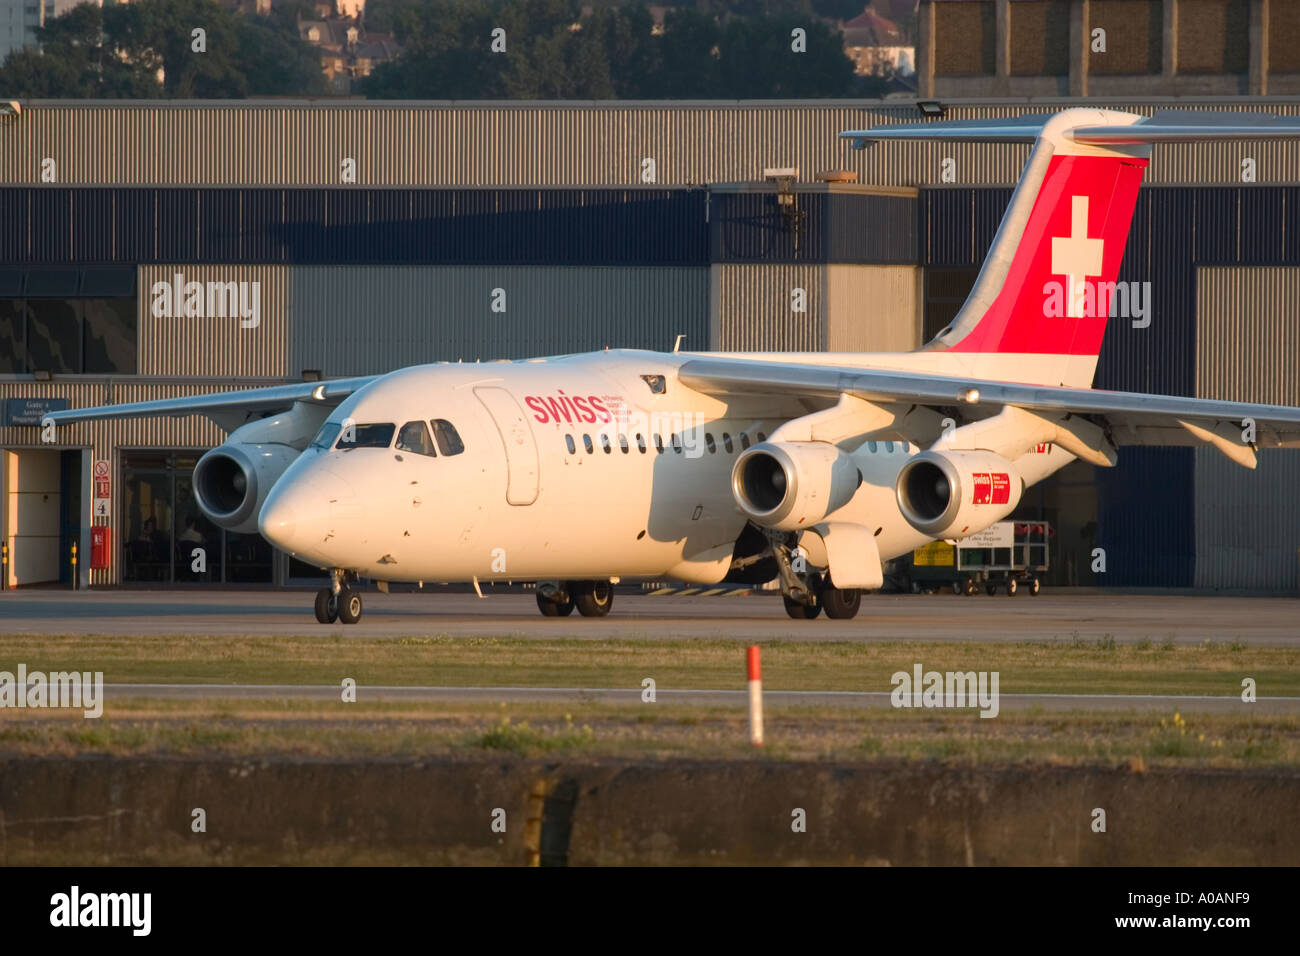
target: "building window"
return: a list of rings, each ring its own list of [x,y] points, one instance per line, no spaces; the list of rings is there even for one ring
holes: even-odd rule
[[[137,370],[137,308],[134,269],[0,269],[0,373],[17,374],[45,371],[62,374],[134,374]]]

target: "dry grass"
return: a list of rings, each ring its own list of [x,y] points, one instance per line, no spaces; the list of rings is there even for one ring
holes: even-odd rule
[[[343,703],[275,700],[177,701],[125,700],[113,703],[113,716],[90,722],[70,713],[22,711],[0,726],[0,752],[23,754],[201,754],[377,757],[498,753],[584,757],[683,757],[733,759],[938,760],[968,764],[1087,764],[1135,766],[1300,767],[1300,716],[1135,714],[1131,713],[1004,713],[992,721],[968,712],[819,708],[771,708],[767,720],[768,746],[758,752],[747,744],[745,716],[740,708],[605,704],[528,704]]]
[[[335,685],[349,677],[364,685],[640,687],[642,679],[652,676],[660,688],[743,688],[745,650],[730,640],[591,640],[509,637],[447,637],[384,639],[341,637],[144,637],[19,635],[0,638],[0,670],[13,670],[21,661],[31,670],[103,671],[107,682],[298,684]],[[1237,695],[1244,677],[1255,679],[1260,696],[1300,696],[1300,649],[1211,642],[1192,646],[1161,643],[1116,644],[1113,639],[1087,642],[1078,639],[1049,642],[981,643],[763,642],[764,686],[776,690],[889,690],[891,674],[921,663],[926,670],[999,671],[1002,693],[1129,693]]]

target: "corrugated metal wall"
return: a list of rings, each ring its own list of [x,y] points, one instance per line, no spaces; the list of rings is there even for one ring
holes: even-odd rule
[[[1300,322],[1296,322],[1300,295],[1300,267],[1220,267],[1210,266],[1197,269],[1197,323],[1196,396],[1208,398],[1300,406]]]
[[[831,265],[825,267],[826,346],[829,351],[863,352],[909,351],[921,345],[921,268],[913,266]]]
[[[827,348],[825,267],[817,265],[744,265],[715,264],[710,267],[710,348],[716,350],[757,351],[818,351]],[[802,290],[806,312],[793,311],[795,289]]]
[[[1268,590],[1294,594],[1300,583],[1300,449],[1262,451],[1256,471],[1244,469],[1213,449],[1199,448],[1195,450],[1195,539],[1197,556],[1195,585],[1202,588]]]
[[[756,262],[894,264],[914,264],[917,260],[917,203],[914,189],[871,192],[860,187],[836,185],[818,187],[806,185],[795,190],[793,204],[782,208],[775,188],[734,190],[723,187],[711,190],[709,217],[709,257],[712,262],[739,263]]]
[[[703,348],[708,340],[708,270],[704,268],[529,267],[521,266],[377,267],[293,267],[289,277],[293,328],[289,367],[297,374],[303,369],[320,369],[330,376],[374,373],[421,362],[513,358],[593,350],[606,346],[669,350],[677,333],[687,334],[686,347]],[[493,312],[496,288],[504,291],[505,313]]]
[[[0,262],[15,264],[107,263],[394,264],[580,264],[691,265],[705,262],[708,254],[707,195],[704,189],[623,188],[619,189],[449,189],[79,188],[27,186],[0,188]],[[859,221],[894,228],[909,215],[906,197],[880,197],[881,212]]]
[[[1189,587],[1193,584],[1196,560],[1193,448],[1126,447],[1120,450],[1120,464],[1115,468],[1097,468],[1098,504],[1096,541],[1106,554],[1107,573],[1096,575],[1098,585],[1118,587]]]
[[[1300,584],[1297,576],[1300,541],[1300,450],[1262,450],[1256,471],[1244,470],[1213,449],[1197,449],[1195,462],[1196,586],[1210,588],[1259,588],[1293,593]],[[1300,300],[1300,267],[1207,266],[1197,269],[1197,332],[1196,393],[1199,397],[1300,406],[1300,323],[1296,323],[1296,305]],[[1281,229],[1276,227],[1270,238],[1279,242]],[[1255,231],[1248,228],[1240,232],[1243,239]]]
[[[19,119],[0,133],[0,183],[39,183],[43,158],[55,159],[59,184],[340,185],[343,158],[355,159],[358,185],[609,185],[642,183],[643,159],[655,159],[658,183],[677,184],[759,180],[765,167],[797,165],[807,178],[820,169],[841,168],[857,171],[861,182],[883,185],[939,184],[941,160],[955,158],[958,183],[1003,184],[1016,181],[1029,147],[994,144],[895,143],[855,152],[836,136],[841,130],[918,119],[914,107],[869,101],[642,103],[310,103],[241,101],[237,103],[31,101]],[[1300,143],[1182,145],[1156,148],[1148,180],[1156,183],[1239,182],[1242,157],[1254,157],[1260,182],[1288,182],[1300,166]],[[1031,105],[948,101],[948,119],[1004,117],[1053,111],[1079,102],[1041,100]],[[1202,108],[1297,115],[1300,100],[1242,100],[1164,103],[1159,108]],[[1150,103],[1088,101],[1088,105],[1151,113],[1156,107]]]
[[[139,371],[141,375],[216,377],[231,374],[282,378],[289,373],[289,285],[286,266],[221,266],[180,264],[173,266],[142,266],[138,276],[138,315]],[[242,317],[186,317],[179,314],[184,303],[171,302],[172,315],[155,315],[153,309],[166,310],[164,290],[154,290],[156,282],[172,288],[176,274],[182,275],[182,283],[203,283],[205,308],[207,283],[247,283],[247,294],[258,296],[257,326],[244,327]],[[365,307],[353,315],[366,315]]]

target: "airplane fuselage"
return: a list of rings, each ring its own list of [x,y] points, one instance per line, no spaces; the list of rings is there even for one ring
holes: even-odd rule
[[[310,563],[389,581],[543,580],[576,578],[665,577],[712,584],[726,577],[736,541],[748,523],[731,495],[731,475],[738,453],[771,435],[781,424],[816,410],[816,404],[783,396],[731,395],[724,401],[683,386],[676,374],[686,354],[609,351],[525,362],[417,366],[388,374],[338,405],[322,431],[332,438],[350,424],[368,436],[370,425],[391,425],[395,437],[410,423],[450,422],[464,449],[452,454],[413,451],[396,437],[383,447],[308,447],[277,482],[264,507],[264,528],[276,544]],[[894,494],[901,466],[920,448],[903,440],[864,440],[854,456],[864,480],[852,500],[832,517],[871,528],[883,559],[903,554],[931,540],[904,521]],[[1018,463],[1028,484],[1073,459],[1051,447]]]

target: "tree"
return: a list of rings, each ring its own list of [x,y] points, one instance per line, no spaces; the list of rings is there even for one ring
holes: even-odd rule
[[[0,87],[14,95],[45,98],[152,97],[156,96],[226,98],[257,94],[310,94],[325,91],[317,54],[279,21],[238,15],[209,0],[142,0],[103,8],[89,4],[79,4],[38,31],[41,51],[25,50],[11,55],[0,69]],[[196,42],[194,30],[203,30],[202,42]]]

